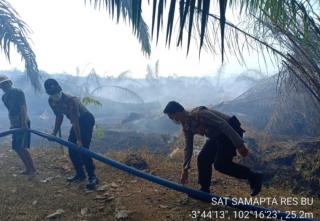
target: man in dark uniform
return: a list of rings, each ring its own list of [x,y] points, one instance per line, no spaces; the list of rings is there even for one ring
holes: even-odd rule
[[[232,162],[234,156],[236,156],[236,149],[243,156],[248,155],[248,150],[246,147],[242,138],[244,130],[240,127],[240,123],[235,116],[232,117],[217,111],[211,110],[203,106],[194,109],[190,111],[186,111],[182,105],[174,101],[168,103],[163,112],[168,115],[170,119],[177,123],[182,125],[185,138],[184,161],[181,176],[181,183],[185,185],[188,181],[188,172],[193,152],[193,138],[195,134],[206,136],[208,139],[204,145],[198,156],[197,162],[198,170],[198,181],[201,186],[201,191],[210,192],[210,188],[212,172],[212,164],[214,164],[215,169],[227,175],[242,179],[247,179],[249,182],[251,190],[251,197],[256,195],[261,191],[262,174],[251,171],[248,167]]]
[[[84,147],[89,149],[92,137],[93,130],[95,122],[95,118],[80,101],[77,97],[64,93],[61,88],[58,82],[54,79],[47,79],[44,83],[45,90],[49,96],[48,102],[54,113],[56,117],[54,129],[52,134],[55,136],[60,128],[63,121],[64,115],[69,119],[72,125],[69,136],[68,140],[71,142],[76,144],[80,147]],[[72,182],[79,182],[87,178],[83,169],[84,165],[88,176],[88,180],[87,189],[95,189],[98,182],[98,180],[95,174],[95,167],[92,159],[89,157],[80,153],[81,152],[69,149],[69,156],[73,165],[75,169],[76,173],[73,177],[68,178],[67,181]]]
[[[30,121],[27,114],[27,107],[24,93],[22,90],[12,87],[13,83],[7,76],[0,76],[0,87],[4,93],[2,97],[2,100],[5,106],[7,107],[9,115],[10,123],[11,124],[10,129],[19,128],[30,128]],[[33,161],[27,148],[30,148],[30,132],[20,132],[12,135],[12,147],[16,152],[24,164],[26,170],[21,173],[27,175],[31,177],[35,175],[36,171],[34,166]]]

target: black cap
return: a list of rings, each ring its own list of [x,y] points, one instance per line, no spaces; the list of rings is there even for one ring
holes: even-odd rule
[[[49,95],[53,95],[60,92],[61,90],[62,92],[62,89],[59,84],[55,79],[48,79],[44,82],[44,86],[47,94]]]
[[[173,114],[178,112],[182,112],[185,111],[184,107],[182,105],[175,101],[170,101],[166,106],[164,110],[163,109],[163,113],[168,114]]]

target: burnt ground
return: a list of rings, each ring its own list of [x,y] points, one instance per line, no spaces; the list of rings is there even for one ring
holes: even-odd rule
[[[14,152],[3,146],[0,151],[0,220],[45,220],[47,216],[60,209],[60,215],[56,215],[52,220],[96,220],[190,220],[224,220],[222,219],[205,219],[201,218],[195,219],[191,218],[192,211],[223,211],[227,210],[231,221],[236,219],[234,214],[240,215],[239,211],[223,206],[215,206],[192,199],[183,194],[146,181],[97,162],[97,173],[100,179],[99,191],[86,193],[84,189],[85,183],[68,185],[65,181],[66,176],[72,175],[72,169],[64,151],[49,147],[31,150],[38,172],[37,177],[31,180],[24,176],[18,174],[22,167]],[[154,174],[176,182],[178,181],[181,161],[181,154],[176,154],[171,158],[161,154],[154,154],[147,150],[134,151],[148,164],[148,171]],[[246,182],[228,177],[214,171],[213,185],[211,189],[214,194],[230,197],[236,197],[249,198],[249,188]],[[291,205],[263,205],[289,211],[300,211],[306,216],[320,217],[320,198],[308,196],[313,201],[312,205],[303,206],[299,202],[297,206]],[[295,194],[285,188],[274,186],[264,187],[260,195],[260,199],[268,197],[280,200],[280,198],[291,199],[295,197],[299,200],[307,195]],[[125,161],[133,152],[123,150],[121,151],[110,151],[105,154],[120,161]],[[196,169],[191,169],[189,186],[197,188]],[[258,220],[253,217],[248,217],[248,220]],[[196,168],[194,160],[191,168]]]

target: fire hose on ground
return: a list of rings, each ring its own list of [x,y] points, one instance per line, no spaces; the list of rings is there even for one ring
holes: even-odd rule
[[[150,174],[114,160],[105,156],[101,155],[82,147],[79,147],[73,143],[45,133],[36,130],[30,129],[12,129],[0,133],[0,138],[15,133],[25,131],[29,131],[29,132],[39,136],[58,143],[70,149],[79,151],[83,154],[95,159],[103,163],[133,175],[163,186],[174,190],[180,192],[187,194],[191,197],[207,202],[218,201],[225,202],[224,205],[241,210],[253,212],[260,214],[265,217],[270,217],[272,214],[272,217],[283,220],[301,220],[310,221],[316,219],[302,218],[297,218],[295,214],[291,214],[287,212],[282,212],[274,209],[261,207],[253,205],[243,204],[239,203],[235,203],[234,200],[216,195],[207,193],[184,186],[154,175]]]

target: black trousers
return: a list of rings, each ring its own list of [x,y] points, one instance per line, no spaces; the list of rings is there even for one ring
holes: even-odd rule
[[[209,139],[204,145],[198,156],[197,162],[198,170],[198,181],[202,188],[207,189],[209,188],[211,183],[212,169],[212,164],[214,164],[215,169],[218,171],[228,175],[234,177],[242,179],[249,179],[252,173],[248,167],[232,162],[234,156],[236,156],[236,149],[232,143],[225,135],[221,135],[216,139]]]
[[[83,167],[84,165],[89,178],[95,177],[95,167],[92,159],[89,157],[75,150],[69,149],[69,156],[75,169],[77,174],[81,176],[85,176],[84,172]],[[79,119],[80,129],[82,141],[82,143],[84,147],[89,149],[92,137],[93,129],[95,124],[95,120],[93,115],[89,112],[82,114]],[[70,130],[70,132],[68,140],[73,143],[76,143],[77,140],[75,132],[73,128],[73,126]]]

